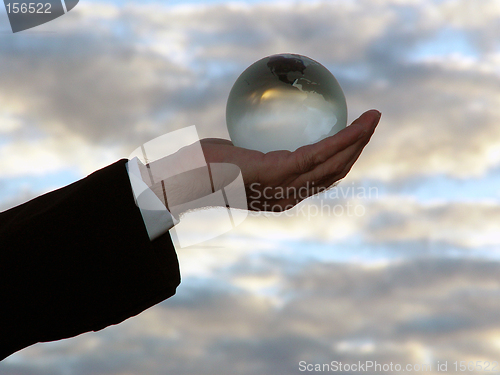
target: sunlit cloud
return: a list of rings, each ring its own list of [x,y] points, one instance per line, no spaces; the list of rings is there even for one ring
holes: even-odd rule
[[[497,7],[493,2],[469,3],[460,8],[459,2],[359,2],[278,4],[182,6],[83,4],[74,10],[74,16],[61,19],[61,33],[51,37],[7,39],[0,72],[3,84],[0,93],[7,108],[14,108],[26,126],[63,137],[75,133],[91,144],[117,144],[126,149],[177,128],[196,124],[203,136],[227,136],[224,117],[225,101],[233,80],[248,65],[263,56],[281,51],[290,51],[310,55],[332,69],[345,88],[353,118],[366,108],[379,107],[384,114],[382,127],[353,173],[358,178],[365,176],[387,180],[418,174],[446,173],[459,176],[480,175],[499,163],[497,124],[500,115],[497,109],[500,99],[495,83],[500,79],[496,65],[498,49],[479,47],[477,35],[496,28],[493,16]],[[441,55],[410,63],[406,59],[424,43],[429,48],[442,30],[452,27],[467,36],[465,43],[477,51],[477,56]],[[471,8],[486,23],[468,27],[458,21],[468,15],[467,8]],[[359,82],[348,70],[349,66],[356,67],[364,78]],[[39,52],[23,48],[22,40]],[[412,10],[410,20],[402,5]],[[32,91],[35,86],[44,89]]]

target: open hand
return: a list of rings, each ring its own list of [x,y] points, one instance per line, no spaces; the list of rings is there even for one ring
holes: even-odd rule
[[[236,147],[228,140],[208,138],[201,141],[204,154],[207,163],[229,163],[238,166],[241,170],[246,190],[248,207],[252,210],[273,211],[283,211],[291,208],[305,198],[315,194],[331,186],[336,182],[345,177],[370,139],[379,121],[381,113],[375,110],[370,110],[363,114],[349,126],[334,135],[314,144],[301,147],[294,152],[286,151],[274,151],[267,153]]]

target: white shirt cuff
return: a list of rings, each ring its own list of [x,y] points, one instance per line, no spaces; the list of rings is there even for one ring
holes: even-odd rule
[[[180,221],[174,218],[161,201],[142,179],[138,163],[140,163],[137,156],[126,163],[127,168],[131,185],[136,203],[139,208],[145,225],[150,239],[151,241],[166,233],[170,229]]]

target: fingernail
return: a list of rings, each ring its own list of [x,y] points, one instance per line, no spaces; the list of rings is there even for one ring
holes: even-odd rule
[[[379,123],[381,116],[382,115],[380,111],[376,111],[377,113],[375,118],[374,118],[372,123],[375,125],[377,125]]]

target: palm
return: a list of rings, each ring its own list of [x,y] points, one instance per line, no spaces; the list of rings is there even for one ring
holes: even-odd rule
[[[306,197],[317,193],[319,189],[327,188],[345,176],[359,156],[373,133],[380,117],[378,111],[371,110],[365,113],[350,126],[338,133],[315,144],[304,146],[293,152],[287,151],[275,151],[267,153],[236,147],[229,141],[221,139],[202,139],[202,145],[207,163],[229,163],[237,165],[241,170],[247,193],[248,206],[253,210],[281,211],[291,208]]]

